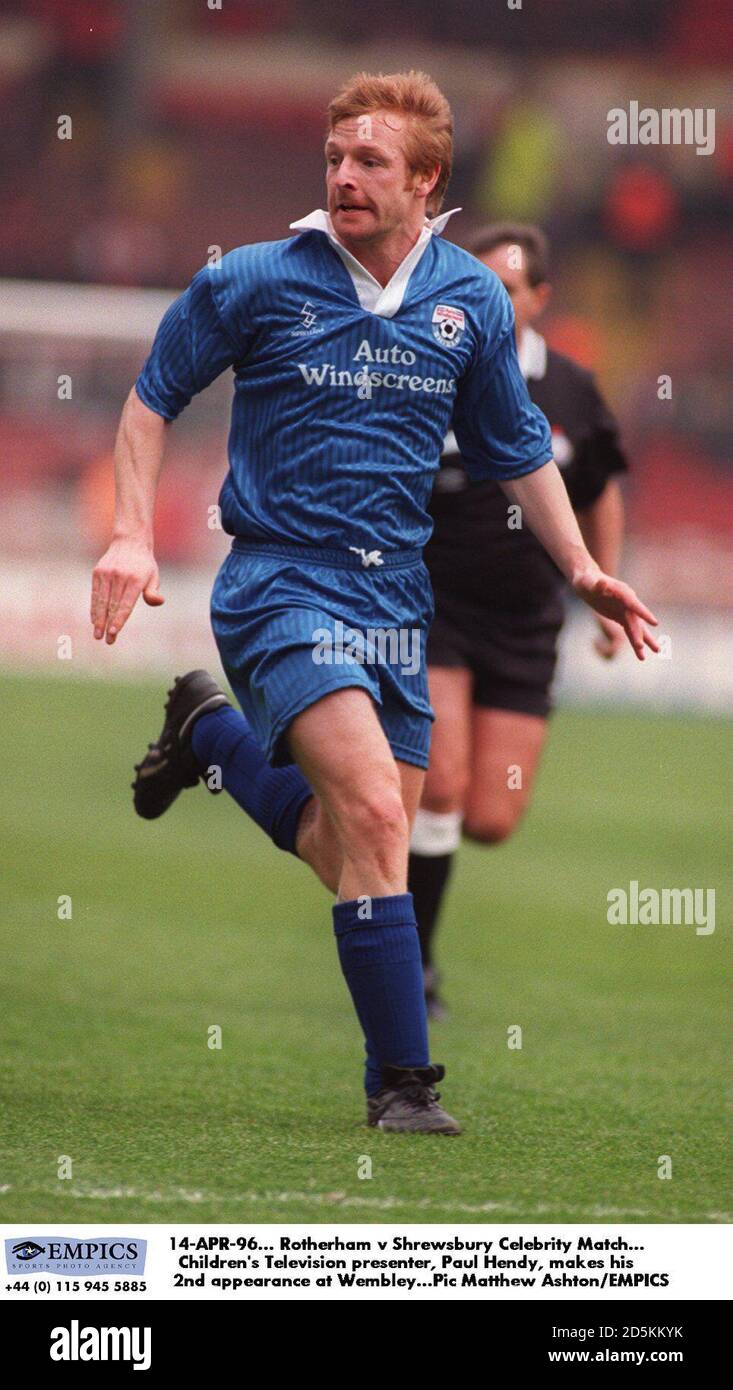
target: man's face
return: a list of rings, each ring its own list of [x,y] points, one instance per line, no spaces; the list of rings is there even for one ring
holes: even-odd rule
[[[480,257],[481,261],[498,275],[510,296],[514,308],[516,324],[516,336],[519,341],[525,328],[533,323],[545,308],[550,291],[549,285],[544,282],[536,286],[530,285],[526,267],[526,253],[523,248],[511,243],[502,243]]]
[[[432,181],[409,171],[403,149],[406,120],[397,113],[377,112],[340,122],[329,135],[326,145],[326,178],[328,211],[337,237],[342,241],[366,242],[381,238],[402,227],[408,229],[423,216],[424,206],[419,192],[428,190]]]

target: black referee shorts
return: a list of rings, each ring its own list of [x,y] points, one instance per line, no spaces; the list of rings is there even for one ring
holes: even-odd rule
[[[473,701],[475,705],[546,717],[552,708],[551,687],[556,665],[558,636],[565,616],[560,598],[540,609],[493,611],[484,603],[471,603],[435,588],[435,616],[427,641],[427,665],[468,669],[473,677]]]

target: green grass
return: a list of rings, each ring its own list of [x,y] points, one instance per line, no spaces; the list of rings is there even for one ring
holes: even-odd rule
[[[159,726],[160,688],[113,685],[57,678],[0,681],[4,735],[2,819],[4,858],[2,969],[0,1219],[4,1221],[390,1221],[709,1221],[722,1219],[729,1204],[724,1099],[726,1065],[724,833],[726,728],[717,721],[566,712],[557,716],[532,812],[514,841],[496,850],[464,846],[450,893],[441,945],[452,1020],[434,1029],[434,1056],[449,1066],[444,1098],[466,1127],[458,1141],[383,1135],[362,1126],[360,1039],[336,960],[328,896],[302,865],[275,850],[228,799],[191,791],[156,825],[135,820],[128,790],[131,764]],[[606,893],[635,879],[643,885],[716,887],[719,925],[710,937],[683,926],[613,927],[606,922]],[[523,1027],[523,1050],[507,1049],[507,1027]],[[672,1156],[672,1181],[657,1178],[659,1155]],[[56,1177],[61,1154],[74,1160],[71,1181]],[[57,899],[72,898],[73,920],[58,920]],[[223,1029],[222,1051],[206,1046],[211,1024]],[[372,1159],[371,1181],[356,1175],[363,1155]]]

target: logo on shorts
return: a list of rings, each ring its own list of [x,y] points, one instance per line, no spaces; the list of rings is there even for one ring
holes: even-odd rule
[[[433,334],[437,341],[446,347],[455,347],[460,343],[465,327],[465,316],[464,311],[456,307],[443,304],[438,304],[435,308],[432,319]]]

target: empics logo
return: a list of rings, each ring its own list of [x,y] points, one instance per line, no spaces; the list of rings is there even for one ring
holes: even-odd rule
[[[78,1320],[74,1319],[69,1326],[57,1326],[52,1329],[49,1353],[51,1360],[59,1361],[132,1361],[134,1371],[150,1369],[151,1364],[151,1327],[110,1327],[80,1326]]]
[[[106,1237],[83,1239],[58,1235],[5,1240],[6,1266],[8,1275],[31,1272],[43,1272],[59,1274],[144,1274],[147,1242],[136,1238]]]
[[[464,311],[453,306],[438,304],[435,309],[432,318],[433,333],[437,341],[446,347],[455,347],[460,343],[465,327],[465,316]]]
[[[32,1261],[44,1254],[44,1247],[32,1240],[25,1240],[12,1246],[11,1253],[15,1260],[21,1263],[27,1263]]]

